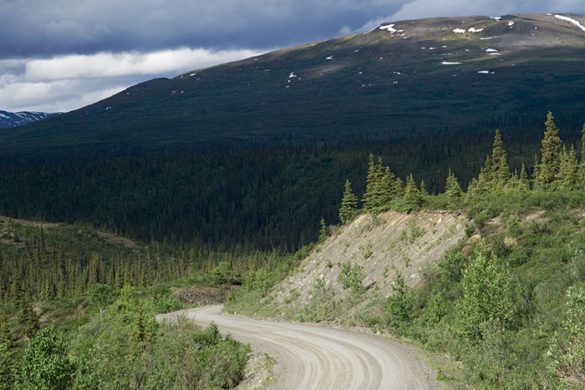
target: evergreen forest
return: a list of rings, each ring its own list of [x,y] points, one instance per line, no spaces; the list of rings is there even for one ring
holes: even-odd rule
[[[412,214],[422,209],[451,211],[469,216],[468,237],[479,236],[472,247],[454,248],[428,276],[428,283],[422,289],[411,289],[397,276],[393,296],[370,304],[381,308],[382,316],[363,315],[360,325],[406,338],[463,364],[455,368],[439,367],[439,378],[463,386],[482,388],[582,388],[585,376],[585,255],[582,210],[585,205],[585,129],[580,143],[565,143],[550,112],[538,147],[509,144],[505,132],[492,133],[481,162],[464,165],[469,148],[436,150],[438,160],[443,152],[454,154],[433,171],[425,171],[421,165],[385,164],[385,156],[394,146],[382,145],[368,153],[334,145],[269,152],[260,158],[257,151],[241,151],[212,165],[209,158],[220,154],[161,153],[145,158],[130,154],[112,159],[90,156],[91,164],[75,164],[54,156],[5,161],[2,192],[6,214],[28,220],[4,217],[0,221],[0,378],[0,388],[34,389],[155,388],[231,388],[241,380],[249,355],[249,347],[219,333],[215,326],[203,330],[189,323],[165,324],[155,322],[154,315],[185,307],[171,289],[186,286],[212,286],[226,292],[228,309],[262,317],[271,304],[261,300],[312,250],[338,229],[337,224],[349,224],[364,212],[374,216],[389,210]],[[363,290],[358,267],[344,269],[346,287],[356,290],[351,299],[359,300]],[[329,321],[336,319],[316,313],[300,320]],[[20,185],[21,196],[9,195],[6,184]],[[323,294],[324,305],[337,305],[335,299]],[[119,218],[107,219],[116,214],[113,207],[124,209]],[[54,222],[61,211],[67,224]],[[319,313],[337,313],[340,305]],[[26,200],[36,205],[25,213]],[[179,206],[193,213],[177,214]],[[35,221],[43,215],[53,222]],[[32,193],[46,184],[46,192]],[[196,169],[209,167],[204,176]],[[272,189],[260,195],[259,187]],[[61,190],[49,190],[51,182]],[[251,182],[242,179],[248,171]],[[318,192],[333,185],[335,190]]]

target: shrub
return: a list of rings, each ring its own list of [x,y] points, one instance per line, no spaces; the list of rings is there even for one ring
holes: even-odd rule
[[[363,270],[362,266],[348,262],[340,264],[340,271],[338,275],[338,280],[341,284],[343,288],[350,289],[353,295],[357,296],[361,295],[364,291],[363,281],[364,277]]]
[[[71,388],[73,380],[74,367],[68,356],[68,352],[65,340],[62,334],[51,327],[41,329],[31,341],[25,352],[23,365],[20,371],[18,388],[24,390],[42,390],[65,389]]]

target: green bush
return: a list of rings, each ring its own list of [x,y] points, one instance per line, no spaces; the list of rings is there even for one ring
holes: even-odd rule
[[[23,361],[22,368],[20,369],[17,388],[24,390],[42,390],[67,389],[71,388],[73,381],[74,366],[68,356],[68,349],[63,335],[52,327],[48,327],[40,330],[30,343],[26,349]]]
[[[98,309],[102,309],[112,304],[115,299],[115,295],[112,287],[106,284],[96,283],[89,288],[88,294],[89,302],[91,307]]]
[[[547,353],[547,358],[549,362],[549,368],[556,378],[560,387],[573,389],[577,389],[585,387],[585,286],[569,288],[567,292],[567,300],[564,317],[561,330],[556,333],[552,341],[552,345]]]
[[[77,368],[74,378],[75,389],[132,389],[136,388],[155,389],[182,389],[186,388],[207,389],[221,389],[234,387],[241,379],[248,359],[249,347],[229,338],[224,338],[214,324],[203,330],[186,320],[181,320],[176,324],[166,324],[159,326],[154,319],[155,310],[169,305],[168,297],[158,298],[144,304],[134,297],[130,289],[126,289],[116,303],[103,312],[96,313],[88,323],[80,328],[73,339],[71,353]]]
[[[412,314],[413,307],[411,302],[410,297],[401,274],[397,273],[394,282],[392,295],[388,298],[387,311],[388,324],[390,328],[399,333],[402,333],[403,329],[410,321]]]
[[[503,330],[508,328],[514,315],[514,300],[511,277],[508,268],[498,259],[492,256],[484,244],[480,243],[477,247],[472,260],[464,269],[462,282],[463,296],[457,307],[458,320],[457,324],[460,334],[468,341],[476,342],[484,337],[482,329],[487,326]]]
[[[341,284],[343,288],[351,290],[353,296],[357,296],[361,295],[364,291],[363,281],[364,277],[363,268],[358,264],[353,264],[349,262],[339,264],[340,270],[338,276],[338,280]]]

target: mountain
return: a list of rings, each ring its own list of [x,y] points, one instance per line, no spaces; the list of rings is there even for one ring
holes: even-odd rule
[[[320,219],[335,224],[346,177],[359,197],[364,192],[369,153],[380,156],[396,177],[404,180],[410,173],[431,192],[442,191],[450,169],[465,187],[478,173],[491,145],[494,131],[498,126],[508,147],[510,167],[519,170],[524,162],[530,173],[541,140],[546,111],[553,111],[565,142],[578,145],[585,109],[585,36],[583,16],[511,15],[496,19],[481,16],[403,21],[382,25],[367,33],[348,36],[278,51],[241,61],[140,84],[96,104],[23,127],[0,130],[0,214],[18,218],[87,223],[136,239],[230,247],[296,250],[318,237]]]
[[[0,128],[10,128],[24,125],[46,119],[55,114],[51,114],[40,112],[29,112],[27,111],[14,113],[0,110]]]
[[[320,139],[387,138],[410,137],[414,134],[433,134],[456,130],[507,128],[535,128],[548,110],[555,112],[562,125],[576,127],[582,123],[585,106],[585,75],[582,70],[585,53],[585,16],[523,14],[491,18],[482,16],[412,20],[386,23],[367,33],[346,36],[277,51],[241,61],[186,73],[172,79],[158,79],[139,84],[100,102],[63,115],[49,122],[37,123],[0,136],[2,147],[15,148],[45,146],[60,147],[88,145],[142,145],[155,146],[182,143],[227,143],[300,141]]]

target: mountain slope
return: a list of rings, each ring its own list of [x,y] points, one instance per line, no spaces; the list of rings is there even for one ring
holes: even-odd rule
[[[26,111],[22,112],[9,112],[0,110],[0,128],[9,128],[13,127],[22,126],[34,122],[46,119],[55,114],[51,114],[40,112],[30,112]]]
[[[343,37],[279,51],[241,61],[187,73],[172,79],[158,79],[140,84],[98,103],[64,115],[54,120],[19,129],[16,134],[0,133],[0,140],[4,148],[38,147],[42,144],[55,147],[123,144],[157,146],[178,143],[265,141],[284,141],[324,139],[342,140],[351,137],[396,138],[456,129],[480,129],[502,127],[531,128],[540,123],[546,110],[554,110],[562,125],[579,126],[585,106],[585,76],[581,70],[585,55],[585,18],[578,16],[546,15],[509,15],[498,19],[485,17],[445,18],[404,21],[383,25],[367,33]]]
[[[277,317],[292,318],[307,321],[318,321],[327,320],[347,323],[371,315],[372,307],[367,304],[372,300],[385,299],[393,293],[397,275],[401,275],[409,288],[425,286],[431,272],[448,252],[467,239],[465,231],[469,222],[466,217],[455,212],[439,211],[424,211],[408,214],[391,211],[375,216],[368,214],[361,215],[354,221],[336,231],[299,264],[298,269],[273,288],[265,299],[253,303],[259,311]]]

